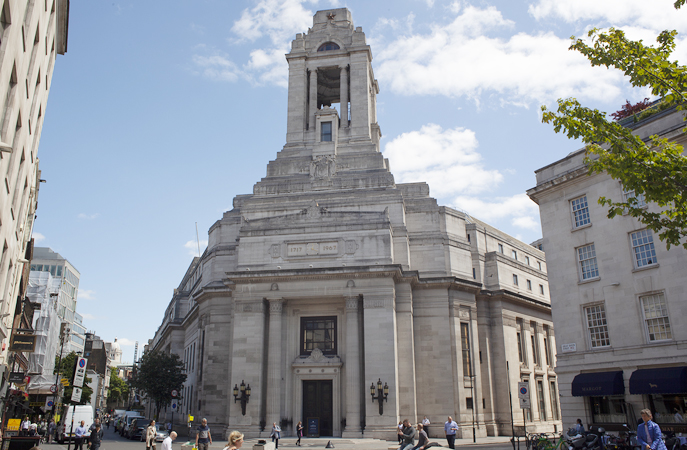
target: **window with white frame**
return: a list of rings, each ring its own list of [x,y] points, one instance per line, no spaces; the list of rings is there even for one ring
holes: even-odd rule
[[[537,265],[539,270],[540,270],[541,272],[542,268],[541,262],[537,261]]]
[[[527,279],[529,280],[526,280],[527,289],[530,290],[532,290],[532,287],[531,280]]]
[[[657,260],[653,240],[653,235],[650,229],[647,229],[631,233],[631,242],[634,256],[635,266],[639,268],[651,265],[656,264]]]
[[[504,253],[504,249],[502,244],[499,243],[498,245],[498,249],[499,253]]]
[[[574,229],[591,223],[590,219],[588,206],[587,199],[586,195],[581,197],[571,200],[571,206],[573,217]]]
[[[541,295],[544,295],[544,287],[541,283],[539,286],[539,290]]]
[[[672,339],[672,334],[664,294],[658,294],[639,297],[641,301],[648,338],[650,342]]]
[[[525,261],[527,265],[530,265],[530,260],[529,256],[525,256]]]
[[[519,259],[517,257],[517,252],[516,250],[512,250],[512,256],[515,260]]]
[[[610,346],[610,340],[606,318],[605,306],[601,304],[585,307],[585,313],[587,321],[587,326],[591,348],[597,348]]]
[[[516,286],[518,286],[518,276],[515,274],[513,274],[513,284]]]
[[[599,277],[599,273],[597,263],[595,251],[595,246],[593,243],[579,248],[577,250],[581,279],[586,280]]]
[[[635,205],[633,206],[639,207],[643,207],[647,205],[646,202],[645,195],[643,194],[636,195],[634,190],[627,190],[623,186],[623,201],[632,204],[631,199],[635,198]]]

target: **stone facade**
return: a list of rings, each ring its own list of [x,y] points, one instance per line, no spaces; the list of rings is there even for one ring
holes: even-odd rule
[[[537,185],[527,193],[539,205],[543,231],[543,246],[548,260],[553,315],[558,347],[558,363],[556,371],[559,377],[563,423],[571,427],[579,417],[587,424],[602,425],[608,430],[620,430],[624,422],[634,427],[642,408],[650,408],[659,414],[654,416],[663,429],[687,430],[684,420],[675,420],[674,408],[684,414],[687,398],[687,386],[681,387],[678,381],[668,381],[671,387],[664,389],[659,382],[660,374],[687,369],[687,332],[678,325],[687,312],[685,300],[687,253],[681,246],[667,249],[657,236],[629,215],[607,219],[607,208],[597,204],[598,197],[605,196],[617,201],[631,193],[624,192],[621,184],[606,174],[588,175],[583,149],[536,171]],[[669,110],[630,125],[642,139],[655,134],[685,144],[683,113]],[[640,379],[646,373],[652,377],[643,388]],[[658,211],[656,204],[648,204],[649,210]],[[645,387],[655,389],[656,395],[646,391]]]
[[[14,313],[22,309],[17,307],[25,297],[29,274],[32,245],[30,245],[38,194],[40,175],[38,149],[56,55],[66,53],[69,6],[69,0],[28,1],[24,0],[5,0],[0,2],[0,102],[0,173],[4,174],[0,193],[0,247],[2,251],[0,262],[0,337],[3,349],[0,353],[0,372],[4,371],[7,365],[9,341],[14,319],[15,328],[22,328]],[[19,353],[17,359],[20,369],[27,370],[25,357]],[[6,382],[0,388],[0,398],[5,399]]]
[[[378,145],[381,133],[376,117],[376,96],[380,91],[371,66],[372,54],[361,28],[355,28],[348,9],[319,10],[307,35],[298,34],[288,55],[289,81],[286,145],[267,166],[267,175],[254,186],[253,194],[236,196],[231,209],[209,229],[209,245],[201,258],[194,259],[170,303],[162,323],[147,348],[177,353],[185,360],[188,376],[180,412],[206,418],[215,430],[240,430],[250,436],[268,435],[273,422],[281,423],[285,434],[293,435],[296,422],[318,416],[321,435],[352,437],[368,436],[394,439],[397,421],[405,417],[416,423],[425,415],[431,420],[430,437],[443,437],[443,424],[449,414],[462,425],[459,434],[472,435],[473,413],[478,436],[511,433],[509,393],[517,409],[517,382],[524,379],[541,382],[542,401],[533,401],[531,429],[552,431],[560,424],[556,396],[550,397],[550,387],[555,388],[553,336],[544,253],[458,211],[437,205],[426,183],[396,184]],[[244,416],[231,391],[243,382],[252,387]],[[387,384],[389,394],[381,406],[370,398],[370,384]],[[516,425],[522,429],[523,413],[515,410]]]

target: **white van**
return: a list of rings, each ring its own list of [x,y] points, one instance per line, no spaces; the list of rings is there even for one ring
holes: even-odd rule
[[[94,421],[93,407],[90,405],[66,405],[63,410],[61,422],[57,432],[57,441],[61,444],[67,441],[72,440],[76,429],[82,420],[88,429]],[[87,432],[86,436],[90,436],[90,432]],[[72,427],[72,417],[73,419],[73,430]]]

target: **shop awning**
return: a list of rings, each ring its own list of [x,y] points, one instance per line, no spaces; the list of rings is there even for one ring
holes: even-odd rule
[[[646,369],[639,369],[633,372],[630,378],[630,394],[668,394],[687,393],[687,365],[680,367],[670,367]]]
[[[572,384],[572,396],[596,396],[619,395],[623,395],[625,390],[624,388],[623,371],[614,371],[610,372],[581,373],[574,378]]]

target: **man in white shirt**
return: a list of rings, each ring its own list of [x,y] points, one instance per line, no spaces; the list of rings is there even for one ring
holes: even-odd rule
[[[172,431],[167,438],[166,437],[163,441],[161,450],[172,450],[172,441],[176,440],[177,434],[177,433],[173,431]]]

